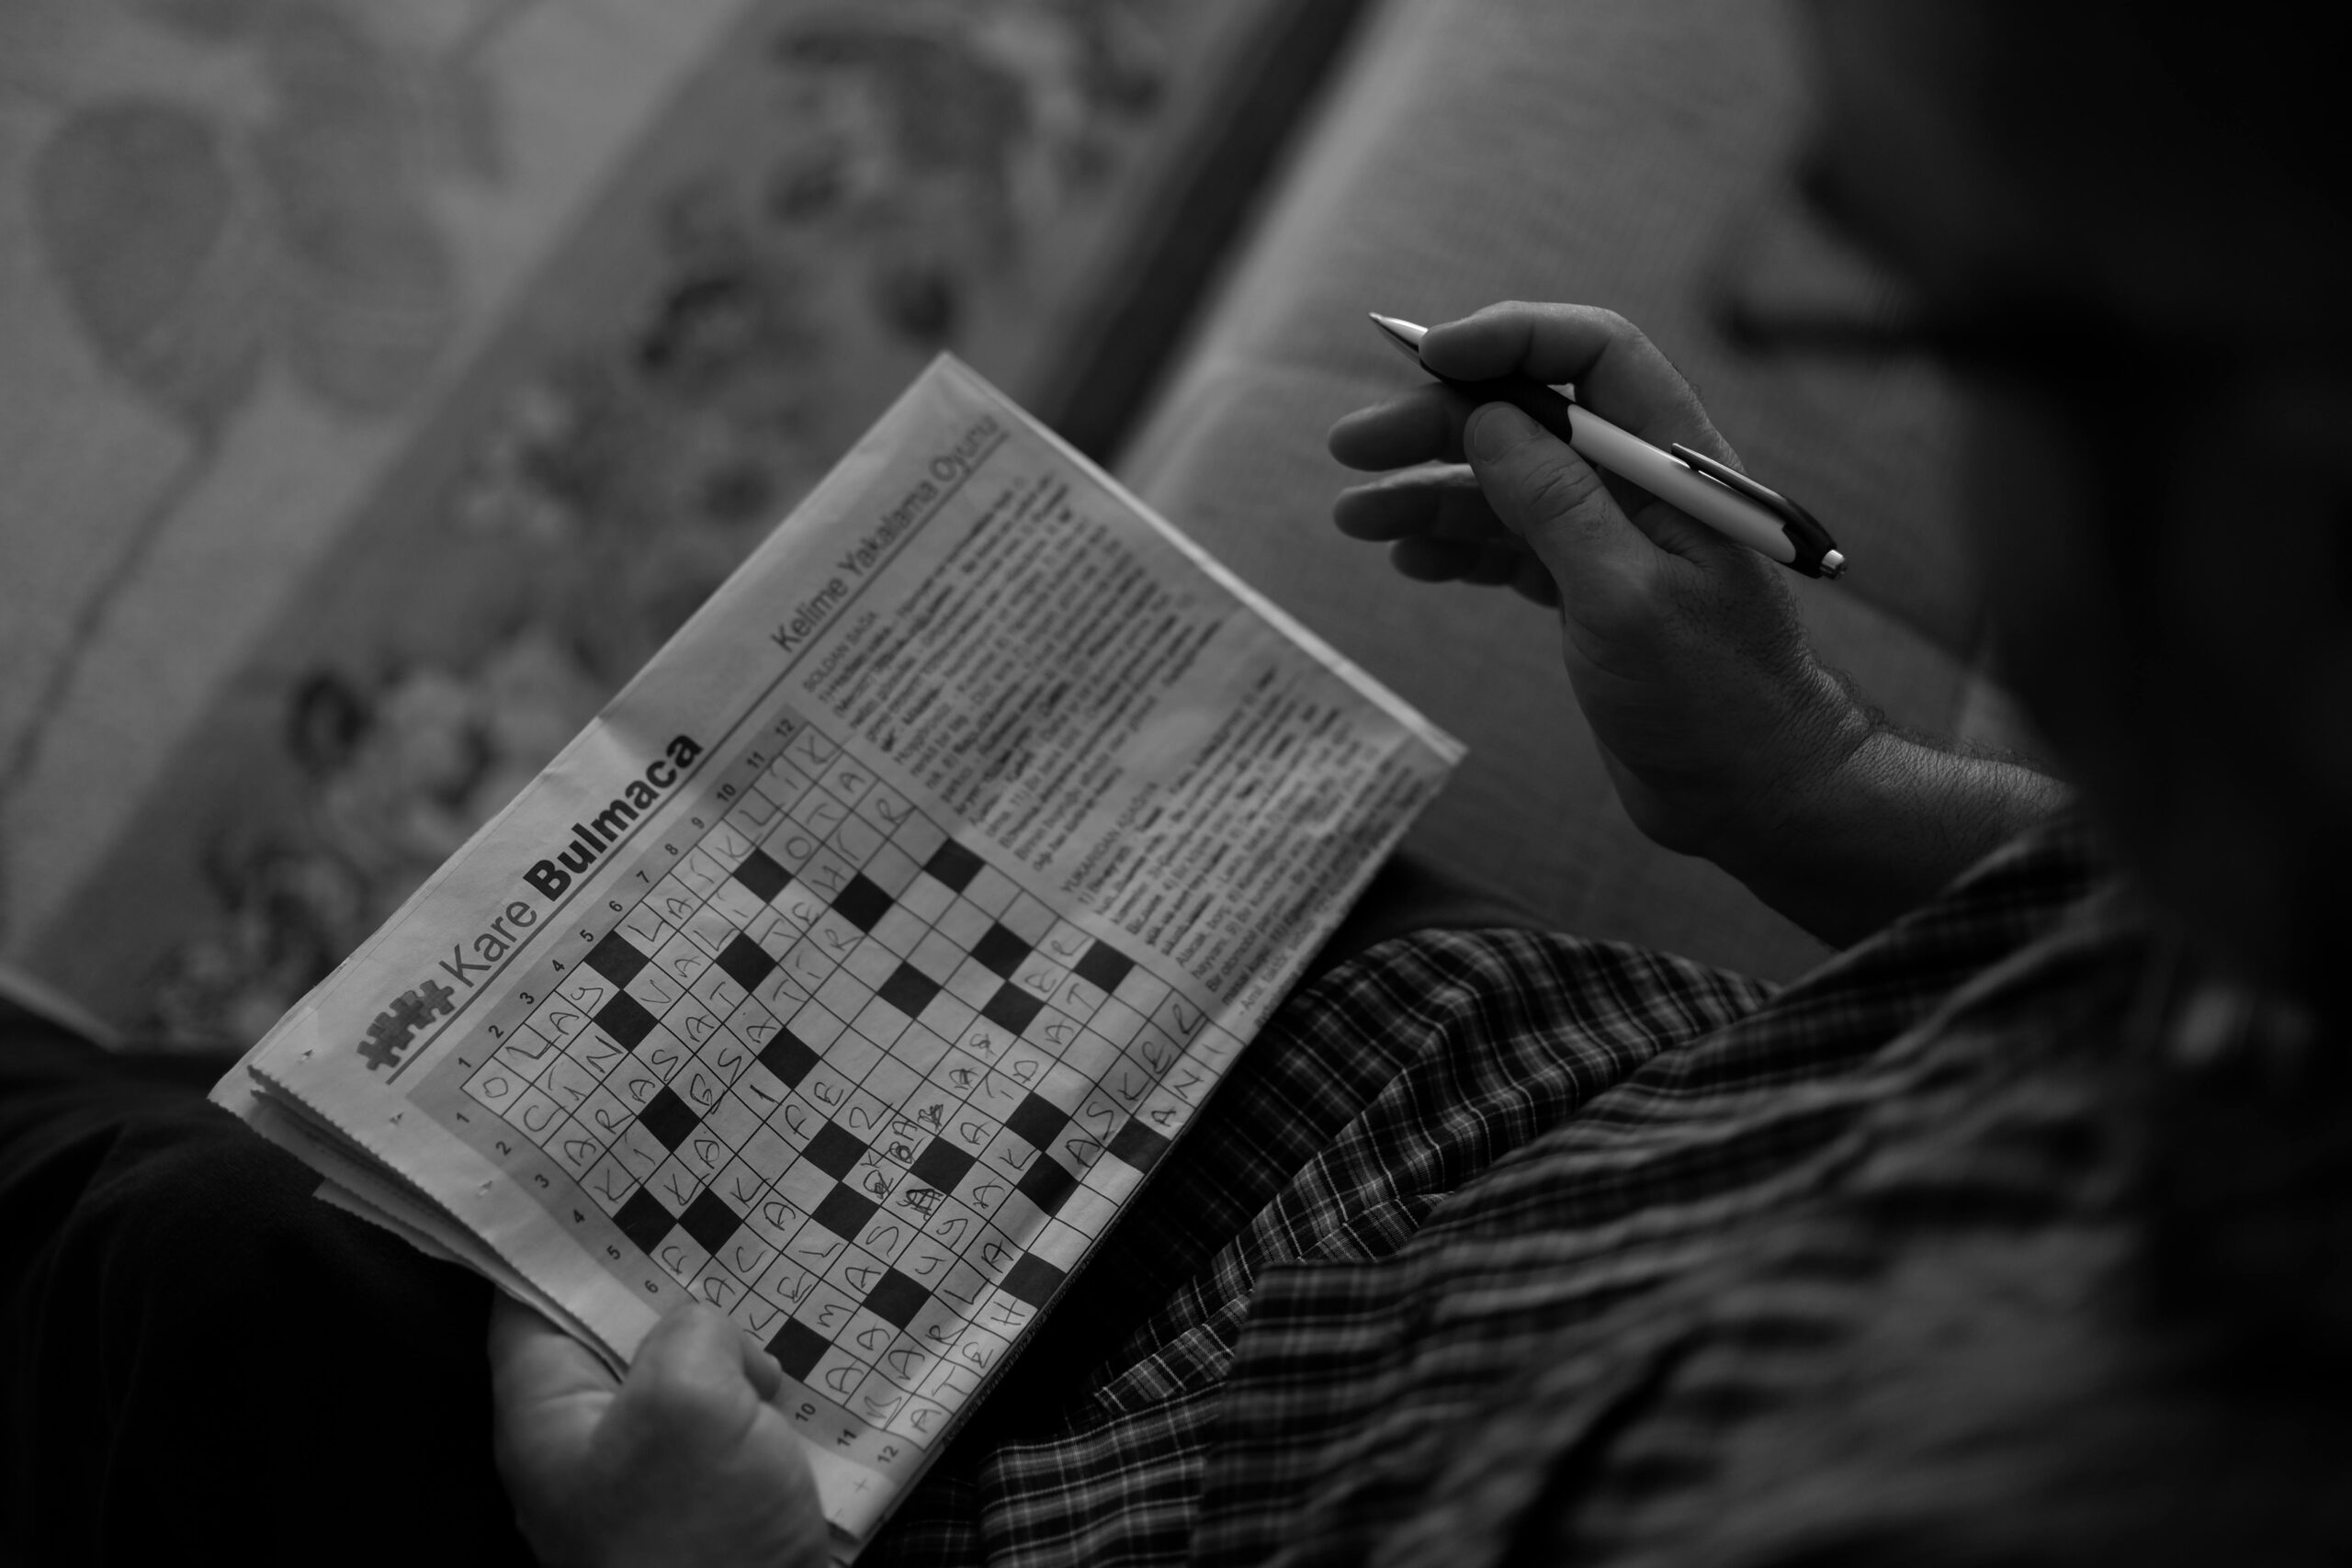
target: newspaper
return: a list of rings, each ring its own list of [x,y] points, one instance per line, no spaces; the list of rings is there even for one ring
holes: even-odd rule
[[[221,1080],[214,1098],[323,1173],[322,1196],[494,1280],[622,1366],[662,1314],[688,1298],[716,1304],[786,1367],[785,1407],[806,1443],[841,1556],[853,1557],[1040,1321],[1460,755],[1460,747],[1262,600],[956,360],[943,355],[595,721]]]

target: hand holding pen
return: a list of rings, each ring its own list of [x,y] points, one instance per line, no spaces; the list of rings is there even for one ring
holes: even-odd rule
[[[1858,939],[1934,892],[1969,858],[2060,804],[2060,786],[2005,764],[1943,749],[1885,724],[1811,649],[1787,570],[1659,492],[1589,461],[1598,418],[1662,463],[1685,451],[1736,471],[1737,462],[1688,384],[1644,334],[1612,312],[1575,305],[1503,304],[1427,332],[1416,358],[1448,383],[1471,383],[1472,396],[1420,378],[1400,395],[1341,419],[1329,434],[1332,455],[1354,468],[1388,471],[1340,493],[1333,513],[1343,534],[1389,543],[1394,565],[1415,580],[1508,586],[1559,610],[1558,650],[1590,734],[1582,736],[1511,641],[1515,624],[1455,600],[1451,612],[1422,618],[1344,577],[1322,592],[1346,615],[1371,664],[1473,743],[1462,784],[1476,791],[1481,743],[1528,746],[1568,762],[1590,745],[1634,825],[1665,848],[1713,860],[1776,909],[1834,945]],[[1544,400],[1486,390],[1512,378],[1520,387],[1575,386],[1565,441]],[[1582,817],[1594,804],[1574,784],[1553,798]],[[1700,509],[1717,504],[1713,492],[1684,491]],[[1713,470],[1675,462],[1688,481]],[[1546,743],[1540,732],[1565,722],[1571,728]]]
[[[1650,342],[1619,316],[1583,306],[1509,304],[1429,331],[1419,355],[1442,383],[1418,377],[1391,400],[1344,417],[1330,432],[1331,453],[1351,468],[1387,471],[1340,494],[1333,513],[1341,533],[1389,545],[1396,570],[1416,580],[1508,586],[1562,611],[1564,663],[1621,795],[1638,826],[1667,847],[1740,864],[1746,850],[1785,825],[1793,801],[1817,792],[1871,730],[1868,715],[1810,651],[1783,568],[1689,511],[1590,463],[1581,445],[1600,419],[1692,481],[1720,487],[1667,455],[1681,447],[1733,470],[1736,460],[1689,386]],[[1573,382],[1569,442],[1512,396],[1483,397],[1498,382],[1538,389]]]
[[[1369,315],[1388,343],[1470,402],[1505,401],[1516,406],[1596,466],[1639,486],[1729,537],[1806,576],[1834,579],[1843,574],[1845,558],[1818,521],[1794,501],[1757,482],[1735,468],[1676,441],[1663,451],[1575,403],[1574,397],[1523,375],[1473,380],[1448,376],[1428,366],[1420,352],[1428,328],[1373,311]]]

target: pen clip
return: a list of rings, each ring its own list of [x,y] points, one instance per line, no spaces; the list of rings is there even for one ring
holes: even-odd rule
[[[1842,574],[1845,560],[1824,526],[1804,506],[1732,468],[1677,442],[1670,446],[1670,453],[1691,469],[1761,506],[1779,519],[1797,551],[1800,571],[1808,564],[1817,564],[1817,570],[1807,573],[1834,579]]]

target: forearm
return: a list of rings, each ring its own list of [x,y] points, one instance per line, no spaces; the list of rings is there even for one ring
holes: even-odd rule
[[[1991,850],[2064,808],[2071,795],[2059,781],[2018,762],[1943,750],[1872,722],[1859,740],[1811,786],[1789,793],[1775,818],[1710,852],[1712,856],[1770,906],[1835,947],[1849,944],[1920,904]]]

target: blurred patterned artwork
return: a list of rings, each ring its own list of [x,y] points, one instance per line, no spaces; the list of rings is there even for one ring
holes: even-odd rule
[[[243,1044],[325,973],[554,753],[940,347],[952,347],[1018,396],[1074,330],[1068,306],[1120,220],[1123,187],[1182,105],[1186,73],[1264,6],[1236,0],[0,0],[0,959],[134,1032],[198,1043]]]

